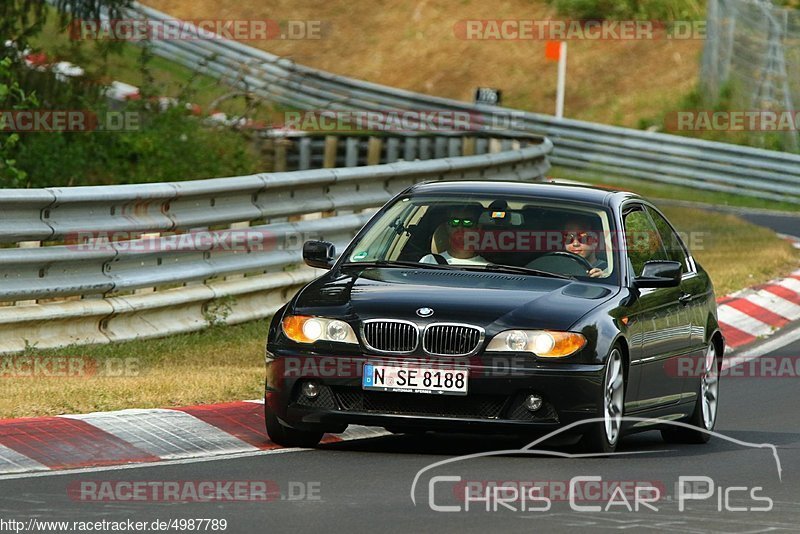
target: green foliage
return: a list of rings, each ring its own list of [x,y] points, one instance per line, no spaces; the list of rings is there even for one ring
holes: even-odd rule
[[[0,47],[4,46],[5,39],[17,43],[20,49],[24,49],[29,39],[40,31],[46,20],[47,9],[44,0],[1,0],[0,5]]]
[[[152,54],[145,46],[138,52],[142,99],[112,111],[103,95],[104,67],[110,54],[115,54],[130,46],[122,42],[117,49],[107,43],[71,41],[68,46],[70,60],[82,66],[89,64],[80,60],[91,57],[94,71],[79,79],[59,82],[52,73],[27,68],[18,58],[15,50],[11,50],[0,68],[0,109],[81,110],[97,116],[100,125],[105,125],[110,112],[127,118],[123,129],[76,132],[32,132],[18,133],[0,132],[0,187],[35,187],[176,181],[253,173],[261,170],[257,154],[246,137],[229,129],[204,125],[201,119],[187,112],[185,104],[192,101],[194,81],[191,77],[177,97],[178,104],[163,112],[151,98],[167,94],[155,81],[151,67]],[[43,26],[54,32],[53,24],[44,25],[49,11],[43,7],[44,1],[0,0],[0,13],[6,15],[0,25],[18,44],[17,50],[23,49]],[[97,19],[102,7],[110,10],[111,18],[120,18],[122,10],[131,0],[59,0],[56,5],[60,30],[67,28],[73,19]]]
[[[794,9],[800,9],[800,0],[773,0],[773,4],[777,6],[789,8]]]
[[[0,115],[0,179],[12,187],[19,187],[24,184],[27,178],[27,171],[18,163],[17,158],[20,148],[20,135],[13,133],[2,133],[5,128],[5,119]],[[13,63],[11,59],[7,57],[0,60],[0,111],[22,110],[37,105],[37,100],[35,95],[28,93],[21,88],[14,75]]]
[[[32,187],[113,184],[187,180],[254,173],[260,170],[257,157],[241,134],[222,128],[209,128],[202,125],[199,118],[190,115],[183,109],[178,107],[162,112],[147,110],[145,106],[127,108],[124,113],[134,113],[131,131],[61,132],[23,133],[24,141],[18,148],[17,165],[28,173],[29,179],[25,185]],[[102,123],[108,111],[104,110],[97,113]],[[3,188],[17,185],[4,180]]]
[[[547,0],[547,2],[555,7],[560,15],[579,20],[658,20],[662,21],[675,20],[693,20],[702,17],[705,3],[701,0]]]
[[[44,0],[1,0],[0,5],[0,35],[3,41],[10,40],[14,42],[21,51],[28,46],[28,40],[40,32],[46,22],[49,10]],[[123,10],[132,5],[132,0],[57,0],[56,7],[61,28],[66,29],[71,22],[76,19],[91,20],[99,19],[102,13],[107,13],[111,19],[119,19],[123,17]]]
[[[798,134],[794,132],[773,132],[734,130],[713,130],[713,129],[690,131],[675,129],[675,125],[665,121],[665,117],[672,117],[676,112],[691,111],[710,114],[717,112],[736,112],[748,109],[748,103],[740,98],[743,93],[734,81],[729,81],[722,85],[716,97],[709,95],[708,89],[700,85],[695,87],[679,101],[675,108],[666,110],[659,116],[640,119],[638,125],[641,130],[652,126],[667,133],[728,143],[751,146],[779,151],[790,152],[795,151],[791,143],[790,136]]]
[[[110,19],[121,19],[124,14],[124,10],[132,5],[133,0],[56,0],[55,5],[63,20],[67,21],[73,19],[99,19],[102,13],[106,12]]]

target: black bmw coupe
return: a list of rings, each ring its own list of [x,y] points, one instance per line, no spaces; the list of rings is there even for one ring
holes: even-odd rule
[[[658,429],[668,442],[707,442],[715,423],[724,343],[717,321],[712,280],[692,256],[678,232],[657,208],[636,194],[580,186],[499,182],[434,182],[411,186],[378,211],[337,259],[332,243],[307,241],[302,252],[307,265],[329,270],[306,286],[275,314],[268,333],[265,411],[267,432],[274,442],[286,446],[315,446],[325,432],[340,433],[350,424],[379,426],[395,432],[444,431],[525,434],[543,433],[567,426],[576,431],[587,451],[612,453],[624,432]]]

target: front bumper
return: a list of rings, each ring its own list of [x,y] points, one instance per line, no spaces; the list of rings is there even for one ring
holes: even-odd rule
[[[465,368],[469,370],[468,395],[461,396],[365,391],[361,386],[363,365],[368,362],[430,365],[430,361],[424,362],[385,356],[321,356],[278,353],[268,354],[265,401],[268,409],[286,425],[303,430],[323,430],[329,432],[342,432],[349,423],[403,430],[430,430],[468,432],[519,433],[546,431],[599,414],[602,395],[603,365],[548,362],[523,368],[492,365],[479,360],[442,359],[435,363],[442,367]],[[314,379],[320,386],[320,394],[314,399],[305,398],[300,391],[301,382]],[[528,411],[523,404],[525,396],[536,393],[543,398],[543,406],[535,412]]]

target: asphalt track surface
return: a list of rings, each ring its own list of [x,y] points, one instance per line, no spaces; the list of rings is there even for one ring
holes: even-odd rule
[[[717,206],[709,204],[692,202],[660,199],[655,200],[656,205],[672,205],[688,207],[694,207],[702,209],[734,214],[745,220],[754,224],[763,226],[771,229],[778,233],[800,238],[800,206],[796,212],[785,212],[763,209],[754,209],[726,206]]]
[[[739,216],[752,223],[759,225],[768,227],[779,233],[796,237],[800,237],[800,217],[796,216],[786,216],[766,214],[750,213],[743,213]]]
[[[730,371],[722,378],[717,432],[721,433],[705,445],[667,445],[655,430],[625,437],[616,456],[600,458],[569,457],[576,449],[564,441],[546,445],[542,454],[496,454],[492,451],[519,450],[531,439],[438,434],[389,436],[360,441],[328,444],[314,450],[267,451],[245,456],[148,466],[121,467],[0,479],[0,531],[10,530],[3,521],[39,519],[45,521],[143,521],[189,519],[226,519],[228,532],[375,532],[466,531],[485,532],[615,530],[705,532],[739,532],[798,531],[800,520],[800,327],[796,326],[741,352],[758,357]],[[97,502],[81,498],[74,490],[83,482],[110,481],[116,489],[132,481],[150,482],[267,481],[275,492],[269,501],[168,502],[154,498]],[[500,480],[538,499],[513,498],[513,489],[494,500],[486,490],[474,496],[490,499],[470,502],[466,511],[462,492],[465,482],[483,488]],[[636,495],[629,489],[613,498],[612,489],[620,484],[657,487],[660,496],[635,510]],[[695,491],[711,493],[706,499],[688,499],[676,485],[681,477],[708,477],[714,486],[696,485]],[[438,462],[476,453],[481,454],[421,471]],[[460,508],[455,512],[435,511],[430,503]],[[573,477],[601,477],[601,484],[580,482]],[[526,491],[535,480],[545,494]],[[568,500],[570,480],[575,484],[573,503]],[[460,477],[460,483],[433,477]],[[580,506],[596,506],[599,510],[575,510]],[[793,341],[779,347],[781,338]],[[64,531],[79,532],[73,525]],[[653,496],[645,491],[643,501]]]

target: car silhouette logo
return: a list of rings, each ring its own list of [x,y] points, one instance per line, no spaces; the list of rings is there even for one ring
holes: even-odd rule
[[[423,317],[429,317],[433,315],[434,311],[432,308],[426,307],[422,307],[418,309],[417,308],[416,312],[418,316]]]

